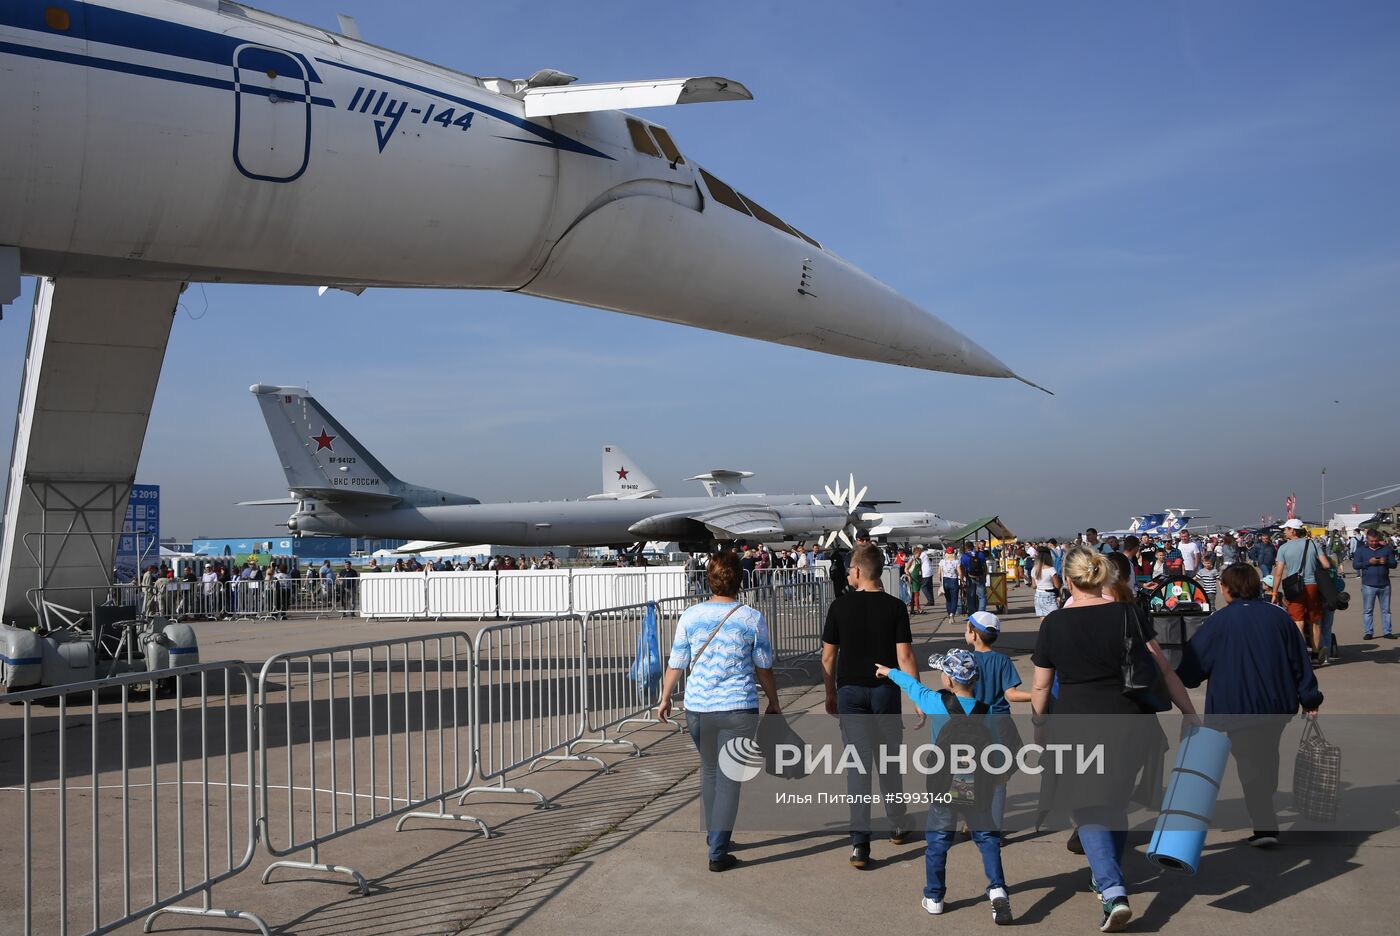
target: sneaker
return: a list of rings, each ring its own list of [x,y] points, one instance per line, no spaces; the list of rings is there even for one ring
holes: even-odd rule
[[[1252,847],[1265,848],[1270,848],[1278,844],[1278,834],[1275,832],[1260,832],[1256,831],[1247,839],[1247,843]]]
[[[1382,635],[1382,639],[1391,640],[1398,639],[1394,633],[1387,633]]]
[[[849,861],[852,867],[858,870],[862,870],[866,868],[869,862],[870,853],[869,845],[863,846],[853,846]]]
[[[1096,880],[1091,873],[1090,883],[1091,891],[1095,898],[1101,899],[1101,890]]]
[[[897,828],[891,831],[889,842],[893,845],[900,846],[908,844],[911,840],[911,835],[907,831]]]
[[[1363,633],[1363,640],[1370,640],[1374,639],[1373,634],[1369,633]]]
[[[1009,925],[1012,921],[1012,916],[1009,895],[1004,887],[990,889],[988,895],[991,901],[993,921],[998,925]]]
[[[1126,897],[1117,897],[1101,902],[1103,917],[1099,928],[1100,932],[1118,932],[1125,928],[1133,914]]]
[[[944,911],[944,902],[941,900],[935,900],[924,896],[921,903],[923,909],[930,915],[941,915]]]
[[[735,867],[739,864],[739,859],[732,855],[727,853],[718,859],[710,860],[708,867],[711,872],[720,873],[731,869]]]

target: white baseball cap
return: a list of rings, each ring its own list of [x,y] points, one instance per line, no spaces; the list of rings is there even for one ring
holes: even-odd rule
[[[1300,529],[1305,528],[1303,523],[1300,519],[1292,518],[1285,521],[1282,525],[1283,528]]]

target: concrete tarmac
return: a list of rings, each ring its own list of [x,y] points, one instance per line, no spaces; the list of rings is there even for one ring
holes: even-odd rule
[[[468,927],[466,933],[506,933],[533,936],[563,932],[604,933],[640,920],[676,936],[722,931],[749,934],[843,933],[868,928],[914,931],[927,926],[988,933],[993,927],[978,850],[970,841],[960,841],[949,853],[949,899],[944,916],[932,919],[920,906],[924,876],[922,840],[898,847],[877,839],[872,849],[875,862],[862,872],[848,866],[849,844],[844,836],[736,834],[740,867],[720,875],[708,872],[697,778],[691,776],[632,819]],[[1307,833],[1270,851],[1245,846],[1248,829],[1212,832],[1197,875],[1163,873],[1144,858],[1146,834],[1135,835],[1125,865],[1135,915],[1129,931],[1250,934],[1321,931],[1379,934],[1395,932],[1393,879],[1400,870],[1400,831],[1377,833]],[[1048,834],[1017,833],[1004,845],[1003,857],[1017,925],[1033,925],[1048,933],[1085,933],[1097,926],[1100,917],[1085,858],[1066,851],[1067,832]],[[1353,607],[1336,620],[1343,659],[1318,670],[1327,713],[1400,714],[1400,641],[1361,641],[1360,612]],[[1012,655],[1027,683],[1037,624],[1025,589],[1014,590],[998,648]],[[941,614],[915,617],[917,658],[961,644],[962,626],[957,621],[934,633]],[[823,692],[814,685],[785,705],[788,711],[821,707]]]
[[[962,841],[949,854],[949,907],[943,919],[930,920],[919,906],[923,878],[922,841],[899,847],[877,840],[872,867],[862,873],[849,868],[844,835],[736,833],[741,867],[721,875],[707,872],[696,759],[687,734],[664,725],[631,731],[644,756],[603,749],[597,754],[612,767],[605,775],[586,762],[555,764],[535,772],[524,781],[550,796],[553,808],[538,809],[519,795],[474,796],[461,811],[484,818],[494,830],[490,840],[460,820],[415,820],[401,833],[388,821],[330,842],[321,851],[320,860],[353,865],[370,880],[370,895],[361,897],[345,875],[282,869],[264,886],[258,879],[272,858],[259,849],[249,869],[215,888],[213,905],[257,912],[280,934],[610,933],[638,925],[671,933],[841,933],[856,927],[992,926],[976,848]],[[1212,833],[1197,876],[1163,874],[1145,860],[1140,840],[1125,861],[1138,932],[1209,930],[1262,936],[1280,928],[1392,933],[1394,900],[1389,881],[1400,869],[1400,835],[1391,821],[1388,832],[1309,834],[1266,852],[1242,845],[1247,828]],[[1084,859],[1066,851],[1063,834],[1014,833],[1002,853],[1017,922],[1055,933],[1086,932],[1099,921]],[[242,659],[256,665],[275,652],[417,634],[480,629],[480,623],[369,621],[329,618],[316,621],[234,621],[197,624],[203,660]],[[1400,641],[1360,641],[1360,612],[1354,608],[1337,616],[1343,659],[1318,671],[1328,713],[1400,714],[1400,686],[1394,681]],[[1036,627],[1026,590],[1014,590],[999,648],[1011,654],[1027,682]],[[914,618],[918,659],[961,642],[961,624],[939,628],[940,614]],[[786,711],[820,710],[823,696],[816,678],[782,679],[781,693]],[[58,870],[50,863],[35,865],[36,932],[57,932],[57,908],[43,901]],[[15,921],[22,895],[15,876],[0,885],[0,919]],[[196,919],[163,915],[154,922],[157,932],[200,929]],[[87,792],[70,790],[69,823],[93,809]],[[79,835],[67,859],[72,876],[86,869],[89,857]],[[35,842],[51,837],[55,816],[36,806]],[[220,920],[203,929],[245,932],[241,921]],[[12,735],[14,709],[0,713],[0,730]],[[7,785],[13,783],[13,756],[0,755]],[[70,909],[70,931],[83,932],[81,910]],[[97,805],[106,822],[116,805],[106,795]]]

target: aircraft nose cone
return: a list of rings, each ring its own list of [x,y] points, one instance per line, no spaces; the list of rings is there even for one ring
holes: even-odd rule
[[[875,359],[911,367],[993,378],[1013,378],[1017,375],[1001,360],[936,315],[929,313],[881,282],[840,258],[827,254],[811,260],[813,285],[820,281],[823,288],[805,305],[809,321],[829,334],[828,340],[814,346],[814,350],[829,350],[841,338],[848,348],[866,346],[866,353],[851,354],[849,349],[834,353]]]
[[[613,200],[582,218],[557,244],[542,272],[520,291],[847,357],[917,368],[977,376],[1021,379],[1006,364],[935,315],[929,313],[843,259],[788,232],[711,201],[698,211],[658,197],[636,196]]]

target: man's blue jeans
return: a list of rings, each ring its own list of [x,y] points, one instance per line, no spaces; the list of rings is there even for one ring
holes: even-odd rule
[[[897,766],[881,772],[878,749],[882,744],[893,749],[902,743],[902,693],[897,685],[887,683],[878,687],[840,686],[837,696],[843,743],[855,749],[866,771],[846,770],[848,793],[854,798],[850,807],[851,842],[854,847],[868,845],[871,838],[871,810],[868,802],[862,802],[872,791],[871,774],[879,771],[881,792],[898,794],[903,792],[903,777]],[[903,802],[886,802],[884,811],[895,829],[901,828],[907,811]]]
[[[1101,898],[1105,900],[1128,896],[1121,867],[1122,856],[1126,847],[1128,826],[1126,812],[1121,808],[1094,807],[1072,810],[1072,818],[1078,829],[1080,840]]]
[[[758,709],[747,709],[718,712],[686,712],[686,721],[701,760],[702,793],[710,861],[718,860],[728,853],[738,807],[740,784],[717,769],[720,749],[732,739],[742,737],[753,738],[757,727]]]
[[[940,901],[946,896],[946,856],[956,837],[957,820],[960,814],[943,805],[932,804],[929,811],[925,834],[926,844],[925,856],[926,872],[925,897]],[[1002,833],[996,830],[991,817],[982,812],[965,815],[973,840],[981,855],[988,888],[1006,887],[1001,859]]]
[[[1374,635],[1373,623],[1374,607],[1378,600],[1381,607],[1383,634],[1392,634],[1391,599],[1391,587],[1388,583],[1385,587],[1362,586],[1363,616],[1363,630],[1366,635]]]
[[[969,597],[964,602],[964,608],[969,614],[973,611],[985,611],[987,604],[987,586],[984,581],[968,579],[968,583],[964,586],[964,590],[969,592]]]

